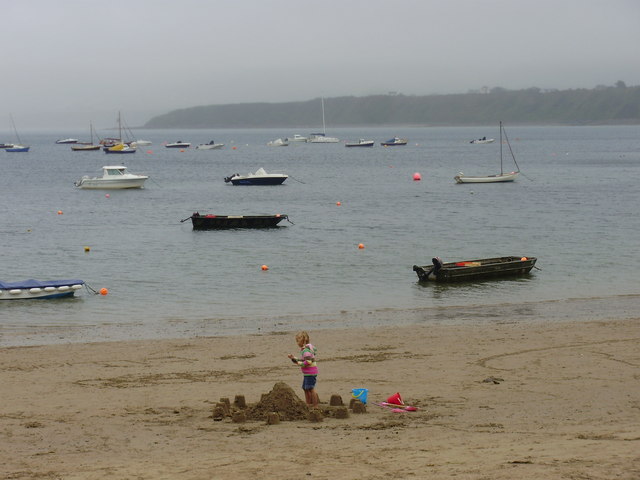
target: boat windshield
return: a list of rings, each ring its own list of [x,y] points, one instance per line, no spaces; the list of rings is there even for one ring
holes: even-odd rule
[[[124,175],[124,169],[118,168],[109,168],[111,169],[106,169],[107,176],[108,175],[112,175],[119,176]]]

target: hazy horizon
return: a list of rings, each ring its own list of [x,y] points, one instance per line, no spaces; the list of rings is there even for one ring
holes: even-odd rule
[[[503,0],[438,2],[430,0],[365,1],[327,0],[321,4],[287,0],[254,0],[224,1],[184,0],[178,3],[165,0],[114,0],[106,4],[95,0],[25,1],[4,0],[3,16],[6,20],[0,35],[7,48],[0,82],[5,122],[0,121],[0,132],[11,132],[10,112],[20,131],[37,128],[88,129],[89,120],[99,129],[112,128],[121,110],[129,126],[140,126],[154,116],[180,108],[219,104],[304,101],[320,97],[363,96],[395,92],[407,95],[454,94],[493,86],[516,90],[531,87],[565,89],[613,85],[620,79],[630,86],[640,84],[640,64],[635,60],[640,39],[640,3],[635,0],[592,0],[540,1]]]

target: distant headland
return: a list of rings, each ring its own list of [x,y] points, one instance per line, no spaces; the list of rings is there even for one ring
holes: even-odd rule
[[[326,123],[328,127],[383,126],[390,125],[441,126],[490,125],[500,120],[512,124],[605,125],[640,124],[640,86],[628,86],[621,80],[613,86],[598,86],[592,89],[575,89],[563,90],[532,88],[520,90],[509,90],[499,87],[481,89],[462,94],[415,96],[393,93],[360,97],[349,96],[324,99]],[[322,123],[320,98],[304,101],[280,103],[249,103],[199,106],[176,110],[151,118],[142,128],[258,128],[299,127],[318,128]]]

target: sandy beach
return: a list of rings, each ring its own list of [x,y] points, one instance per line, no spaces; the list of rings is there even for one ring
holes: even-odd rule
[[[325,479],[459,478],[464,479],[640,479],[640,319],[590,322],[520,323],[505,322],[470,326],[449,325],[309,331],[318,352],[318,391],[324,418],[319,422],[305,418],[268,424],[264,418],[243,418],[235,404],[244,396],[248,410],[264,401],[280,381],[291,387],[299,399],[303,399],[300,371],[286,357],[297,352],[293,332],[227,337],[0,348],[0,479],[228,479],[232,478]],[[353,388],[368,388],[367,411],[336,419],[329,401],[339,395],[348,408]],[[377,405],[397,392],[417,411],[396,411]],[[214,415],[225,397],[232,404],[227,416]]]

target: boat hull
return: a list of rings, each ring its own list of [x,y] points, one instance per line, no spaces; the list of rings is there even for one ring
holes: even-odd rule
[[[249,228],[272,228],[277,227],[280,222],[284,219],[288,219],[288,215],[269,215],[247,216],[231,216],[203,215],[195,214],[190,217],[194,230],[209,230],[226,229]]]
[[[470,260],[466,261],[445,263],[438,269],[433,265],[419,266],[414,264],[413,269],[416,273],[420,281],[450,282],[471,281],[493,278],[524,275],[529,273],[532,269],[537,261],[537,257],[524,257],[509,256],[493,258]]]
[[[260,186],[269,185],[280,185],[289,177],[285,176],[274,176],[272,177],[237,178],[233,179],[233,178],[229,181],[234,185],[262,185]]]
[[[38,280],[31,279],[19,282],[0,282],[0,300],[43,299],[47,299],[67,297],[73,296],[76,291],[82,288],[84,281],[76,279],[68,280],[36,281]]]
[[[71,147],[72,152],[73,151],[97,151],[101,149],[100,145],[87,145],[89,146],[83,145],[84,146],[79,145],[75,145]]]
[[[509,182],[513,182],[516,178],[518,176],[518,172],[511,172],[507,173],[485,176],[466,176],[462,174],[456,175],[454,178],[455,182],[460,184],[465,183],[492,183]]]
[[[30,148],[29,146],[13,146],[11,147],[5,148],[5,151],[8,152],[28,152]]]
[[[196,147],[197,150],[211,150],[220,149],[224,147],[224,144],[202,144],[197,146]]]
[[[148,177],[147,178],[135,179],[122,179],[114,180],[98,178],[96,179],[82,179],[78,182],[77,187],[83,189],[104,189],[108,190],[125,189],[130,189],[143,188],[145,182]]]
[[[373,141],[361,141],[363,142],[347,143],[346,142],[345,147],[373,147],[375,142]]]

